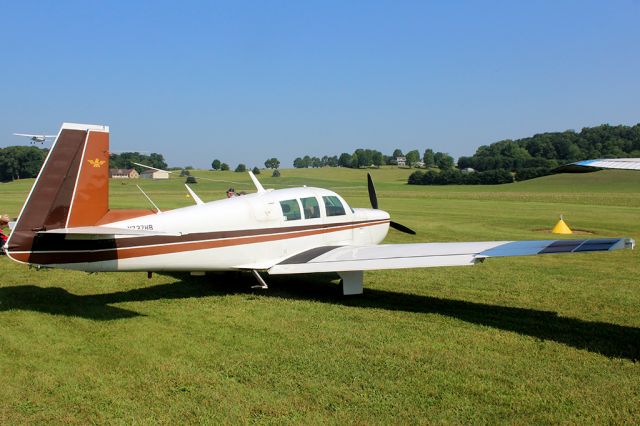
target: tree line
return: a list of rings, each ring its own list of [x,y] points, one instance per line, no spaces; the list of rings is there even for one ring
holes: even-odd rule
[[[139,166],[133,163],[144,164],[154,168],[165,170],[169,167],[168,166],[164,159],[163,155],[158,153],[152,153],[149,155],[142,154],[138,152],[124,152],[117,154],[111,153],[109,157],[109,168],[126,169],[134,169],[139,173],[147,169],[143,167]]]
[[[432,167],[439,168],[443,170],[454,167],[454,159],[448,154],[427,149],[421,157],[419,150],[411,150],[405,155],[400,148],[395,149],[391,155],[385,155],[377,150],[360,148],[355,150],[352,154],[344,153],[338,155],[318,157],[306,155],[303,157],[297,157],[292,164],[296,168],[342,167],[353,168],[379,167],[383,165],[397,165],[397,158],[404,157],[406,162],[406,167]]]
[[[466,172],[455,168],[439,171],[430,170],[424,171],[418,170],[411,174],[408,179],[408,184],[435,185],[446,185],[450,184],[469,185],[484,184],[482,185],[496,184],[511,183],[515,180],[512,173],[503,169],[490,170],[481,172]]]
[[[514,140],[504,140],[488,145],[480,146],[472,157],[460,157],[458,161],[459,168],[470,167],[480,171],[503,169],[515,172],[517,180],[524,180],[525,176],[518,178],[518,174],[531,174],[530,169],[538,169],[540,174],[544,169],[550,170],[560,165],[588,159],[607,158],[636,157],[640,156],[640,124],[629,126],[622,125],[614,126],[605,124],[600,126],[583,128],[580,132],[569,130],[562,132],[549,132],[535,135],[531,137]]]
[[[622,125],[612,126],[606,124],[577,131],[572,130],[537,134],[531,137],[513,140],[504,140],[478,147],[474,155],[459,157],[456,169],[453,158],[447,154],[427,149],[422,154],[416,149],[403,154],[402,149],[397,149],[389,156],[372,149],[357,149],[352,154],[346,153],[331,156],[315,157],[307,155],[294,159],[295,168],[318,167],[341,167],[358,168],[396,164],[397,157],[405,157],[408,168],[418,166],[428,170],[415,172],[409,179],[410,184],[503,183],[508,173],[512,180],[525,180],[545,175],[558,165],[587,159],[604,158],[640,157],[640,124],[629,126]],[[0,182],[36,177],[49,150],[32,146],[11,146],[0,149]],[[166,170],[167,165],[162,155],[157,153],[145,155],[135,151],[110,155],[110,168],[134,168],[140,172],[144,169],[132,163],[139,163]],[[276,157],[265,160],[265,167],[273,170],[273,175],[279,175],[280,162]],[[217,159],[212,162],[212,170],[230,170],[229,165]],[[239,172],[247,170],[246,164],[239,164],[235,170]],[[254,173],[260,170],[255,166]]]
[[[457,170],[437,176],[431,173],[415,173],[410,176],[408,182],[412,184],[496,184],[514,181],[522,181],[550,174],[553,169],[560,165],[588,159],[609,158],[640,157],[640,124],[629,126],[622,125],[614,126],[605,124],[599,126],[583,128],[580,132],[569,130],[562,132],[548,132],[521,139],[500,141],[479,147],[473,156],[458,158]],[[476,173],[464,173],[472,168]]]
[[[524,168],[537,167],[554,167],[559,165],[588,159],[607,158],[636,157],[640,156],[640,124],[629,126],[620,125],[614,126],[605,124],[596,127],[584,128],[578,133],[572,130],[561,132],[552,132],[537,134],[531,137],[514,140],[504,140],[488,145],[480,146],[472,157],[460,157],[458,164],[459,168],[471,167],[480,171],[495,169],[505,169],[513,171]]]
[[[265,167],[273,170],[272,177],[279,177],[280,173],[278,169],[280,164],[280,162],[276,157],[267,159],[264,163]],[[217,171],[227,171],[231,169],[228,164],[220,161],[219,159],[214,159],[211,164],[212,170]],[[247,172],[247,167],[245,164],[241,163],[233,170],[236,172]],[[260,169],[257,166],[252,169],[253,174],[256,175],[261,173]]]

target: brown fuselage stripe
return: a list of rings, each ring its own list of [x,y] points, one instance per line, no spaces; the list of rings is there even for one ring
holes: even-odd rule
[[[199,241],[158,242],[158,238],[164,239],[169,237],[153,237],[129,238],[118,240],[106,240],[116,244],[116,247],[100,248],[95,251],[88,250],[80,251],[64,251],[57,247],[57,251],[53,252],[36,251],[10,254],[14,259],[25,262],[44,265],[53,264],[92,262],[124,259],[182,252],[257,243],[317,235],[389,223],[389,220],[375,220],[326,225],[305,226],[286,228],[271,228],[260,230],[232,231],[217,233],[202,233]],[[232,233],[239,234],[234,237],[221,237],[211,240],[209,236]],[[153,243],[145,244],[146,240],[153,240]],[[132,242],[127,240],[137,240],[137,245]],[[119,243],[127,242],[126,246]],[[180,239],[184,237],[172,237]],[[207,240],[203,241],[204,236]],[[256,235],[258,233],[265,235]]]

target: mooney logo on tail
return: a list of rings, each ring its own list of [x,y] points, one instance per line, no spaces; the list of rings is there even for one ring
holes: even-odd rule
[[[101,160],[97,158],[94,160],[89,159],[88,162],[95,168],[99,168],[106,162],[103,160]]]

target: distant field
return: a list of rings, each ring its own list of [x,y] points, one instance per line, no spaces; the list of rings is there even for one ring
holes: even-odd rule
[[[253,280],[228,274],[195,279],[186,275],[156,275],[149,281],[144,273],[94,274],[53,270],[35,271],[0,257],[0,423],[235,423],[239,422],[290,423],[639,423],[640,417],[640,265],[638,251],[491,260],[470,268],[444,268],[366,272],[364,295],[344,298],[333,276],[270,278],[268,291],[250,290]],[[640,241],[640,172],[606,171],[581,175],[559,175],[501,186],[408,186],[405,181],[412,170],[387,168],[372,171],[381,207],[392,214],[393,219],[418,231],[415,237],[391,231],[386,242],[463,241],[552,238],[541,229],[550,229],[562,213],[570,226],[601,236],[627,236]],[[281,178],[271,178],[269,170],[258,176],[265,187],[320,186],[336,190],[355,207],[367,207],[366,170],[324,169],[283,169]],[[111,181],[111,207],[143,208],[149,205],[134,185],[139,183],[163,210],[193,204],[183,187],[184,177],[163,181]],[[203,178],[193,187],[204,201],[222,198],[227,187],[253,191],[246,173],[193,171]],[[0,210],[16,216],[34,180],[0,184]]]

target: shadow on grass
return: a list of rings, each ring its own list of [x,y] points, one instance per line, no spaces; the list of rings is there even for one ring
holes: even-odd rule
[[[270,277],[270,290],[253,290],[249,287],[256,283],[252,278],[236,274],[222,274],[212,280],[191,277],[187,274],[170,274],[177,280],[172,283],[145,287],[128,291],[82,296],[74,295],[61,288],[45,288],[32,285],[13,286],[0,288],[0,311],[13,310],[28,310],[58,315],[75,316],[97,320],[112,320],[141,316],[137,312],[109,305],[124,302],[142,302],[163,299],[177,299],[197,297],[212,297],[233,294],[261,295],[267,297],[314,301],[360,308],[368,308],[441,315],[480,325],[556,342],[610,357],[624,358],[636,361],[640,360],[640,328],[600,322],[594,322],[558,316],[556,312],[503,306],[369,289],[362,296],[342,297],[340,285],[328,283],[335,277],[331,274],[300,277]]]

